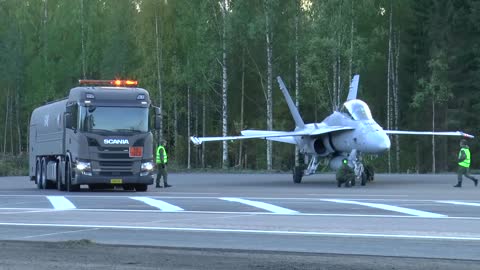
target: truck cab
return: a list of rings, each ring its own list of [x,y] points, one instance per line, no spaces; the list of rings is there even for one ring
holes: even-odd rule
[[[159,110],[155,108],[153,113],[148,91],[137,87],[136,81],[114,81],[80,80],[80,86],[71,89],[67,99],[49,104],[38,108],[32,113],[30,129],[30,173],[31,179],[36,181],[38,188],[55,188],[71,191],[78,190],[81,185],[87,185],[92,189],[120,186],[127,190],[147,191],[148,185],[153,184],[154,164],[152,126],[156,128],[159,122]]]

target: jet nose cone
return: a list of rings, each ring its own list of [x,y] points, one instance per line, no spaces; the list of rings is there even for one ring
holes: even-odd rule
[[[389,150],[391,146],[391,143],[389,137],[385,134],[382,135],[378,143],[378,147],[380,152],[383,152]]]

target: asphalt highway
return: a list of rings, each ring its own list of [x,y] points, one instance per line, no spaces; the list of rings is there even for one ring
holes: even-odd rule
[[[475,269],[480,252],[480,187],[474,187],[472,182],[465,178],[463,188],[453,188],[457,178],[455,174],[435,175],[376,175],[375,181],[364,186],[355,186],[351,188],[336,188],[333,174],[322,174],[306,177],[301,184],[293,184],[291,174],[185,174],[169,174],[169,182],[174,186],[167,189],[157,189],[150,185],[148,192],[128,192],[120,189],[89,191],[85,187],[79,192],[70,193],[53,190],[40,190],[26,177],[0,177],[0,239],[5,243],[49,243],[87,239],[93,243],[122,246],[153,247],[187,249],[233,250],[252,253],[271,252],[294,254],[327,254],[338,256],[364,256],[398,258],[444,260],[461,268],[459,260],[468,265],[465,269]]]

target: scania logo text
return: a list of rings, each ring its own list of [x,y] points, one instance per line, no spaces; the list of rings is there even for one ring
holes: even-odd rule
[[[129,144],[129,143],[128,139],[104,139],[104,144]]]

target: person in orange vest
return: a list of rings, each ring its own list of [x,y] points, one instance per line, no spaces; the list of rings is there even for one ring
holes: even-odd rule
[[[167,180],[168,174],[166,169],[167,161],[168,163],[168,158],[166,150],[165,151],[166,141],[162,140],[160,144],[158,146],[156,150],[156,164],[157,168],[156,185],[157,188],[165,188],[170,187],[172,186],[168,184]],[[162,180],[164,181],[159,181]]]
[[[478,179],[475,178],[469,174],[469,169],[471,162],[471,157],[469,148],[465,139],[460,140],[460,146],[461,148],[458,155],[458,172],[457,170],[458,183],[453,187],[462,187],[462,176],[465,175],[465,176],[473,181],[475,186],[479,185],[478,184]]]

